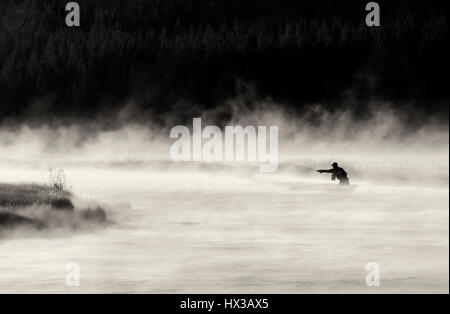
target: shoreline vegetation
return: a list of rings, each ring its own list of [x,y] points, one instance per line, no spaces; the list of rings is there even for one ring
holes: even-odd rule
[[[49,185],[25,184],[0,184],[0,233],[17,228],[25,228],[37,230],[46,230],[62,228],[78,229],[94,225],[99,225],[104,224],[107,220],[106,213],[104,209],[100,207],[90,208],[76,207],[72,201],[74,197],[71,192]]]

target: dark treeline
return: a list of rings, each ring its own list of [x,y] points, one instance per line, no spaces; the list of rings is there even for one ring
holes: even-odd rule
[[[64,7],[67,0],[1,0],[0,8],[0,117],[16,119],[38,117],[64,116],[91,117],[117,108],[131,99],[142,112],[150,112],[155,115],[183,111],[191,113],[212,108],[242,92],[239,82],[251,83],[259,97],[268,97],[300,112],[309,103],[322,103],[331,110],[349,94],[362,113],[370,99],[388,100],[422,117],[438,113],[448,122],[448,27],[444,2],[416,1],[379,1],[382,9],[382,27],[370,28],[365,25],[365,1],[312,1],[306,4],[300,1],[258,0],[81,0],[81,28],[66,28]]]

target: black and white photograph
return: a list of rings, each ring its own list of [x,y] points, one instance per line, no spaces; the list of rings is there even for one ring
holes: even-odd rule
[[[168,306],[181,312],[268,311],[277,309],[274,295],[335,294],[449,294],[449,80],[448,3],[444,1],[223,0],[0,0],[0,294],[138,294],[175,296]]]

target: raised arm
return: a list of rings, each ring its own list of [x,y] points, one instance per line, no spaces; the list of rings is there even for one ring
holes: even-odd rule
[[[332,169],[328,170],[317,170],[318,173],[332,173],[335,171]]]

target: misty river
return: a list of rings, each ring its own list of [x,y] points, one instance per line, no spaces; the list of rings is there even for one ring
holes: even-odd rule
[[[393,292],[446,292],[449,284],[449,216],[448,151],[434,156],[414,157],[414,163],[408,163],[404,157],[384,161],[344,160],[353,184],[351,188],[343,188],[330,181],[329,176],[319,175],[311,171],[315,166],[328,165],[328,161],[291,160],[280,163],[279,171],[273,174],[261,174],[248,167],[228,169],[226,165],[193,165],[181,167],[165,162],[151,162],[144,164],[67,164],[64,168],[72,183],[74,196],[90,201],[98,201],[107,208],[110,224],[88,232],[70,232],[62,230],[40,232],[29,235],[21,233],[0,238],[0,293],[88,293],[261,293],[358,292],[362,293]],[[30,182],[46,183],[46,169],[29,163],[16,162],[1,168],[2,183]],[[366,282],[366,264],[373,261],[380,265],[381,277],[380,287],[367,287]],[[81,279],[79,288],[65,285],[66,263],[79,263]]]

